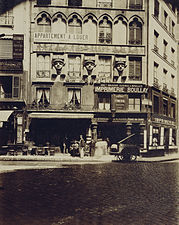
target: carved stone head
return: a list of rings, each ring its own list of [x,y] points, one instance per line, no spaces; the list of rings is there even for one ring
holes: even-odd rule
[[[52,66],[56,69],[57,75],[60,75],[62,69],[65,64],[63,59],[53,59],[52,64]]]
[[[96,68],[95,61],[93,60],[85,60],[84,62],[84,66],[86,69],[89,75],[91,74],[94,68],[95,66]]]
[[[115,66],[114,66],[120,75],[122,73],[127,66],[125,61],[116,61],[115,64]]]

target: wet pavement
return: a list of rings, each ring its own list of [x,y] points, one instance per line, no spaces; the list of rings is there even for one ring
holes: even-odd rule
[[[117,163],[113,162],[80,164],[55,161],[0,161],[0,165],[9,168],[21,167],[21,170],[0,173],[0,225],[57,225],[61,224],[66,225],[159,225],[179,225],[179,195],[179,172],[178,168],[179,164],[178,160],[170,161],[150,163],[143,162],[139,163]]]

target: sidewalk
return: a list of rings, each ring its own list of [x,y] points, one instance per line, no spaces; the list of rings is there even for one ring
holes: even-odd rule
[[[12,156],[6,155],[1,155],[0,157],[0,161],[46,161],[63,162],[78,163],[76,162],[83,163],[102,163],[108,162],[117,161],[115,157],[112,155],[106,155],[93,157],[85,156],[84,158],[74,157],[73,157],[69,154],[56,153],[54,156],[42,156],[34,155],[36,156],[30,155],[25,156],[23,155]],[[179,160],[179,153],[174,153],[172,154],[166,154],[165,156],[151,157],[138,157],[136,161],[137,162],[162,162],[166,161]]]

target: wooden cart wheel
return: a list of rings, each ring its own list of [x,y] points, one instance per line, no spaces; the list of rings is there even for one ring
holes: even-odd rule
[[[119,161],[123,160],[124,156],[123,158],[123,155],[118,155],[117,158],[118,156],[118,160],[121,160]]]
[[[137,157],[136,155],[130,155],[130,161],[134,161],[138,158]]]

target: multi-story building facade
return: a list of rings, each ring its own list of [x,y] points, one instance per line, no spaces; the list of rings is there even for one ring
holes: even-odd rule
[[[115,143],[134,133],[133,142],[140,146],[143,152],[154,150],[176,149],[176,107],[177,93],[176,88],[177,72],[176,68],[177,46],[175,37],[176,23],[176,12],[173,6],[164,1],[152,1],[142,0],[136,1],[126,0],[120,1],[116,0],[70,1],[62,1],[49,0],[45,1],[32,1],[32,7],[30,31],[31,37],[31,64],[30,75],[31,85],[28,102],[28,117],[26,126],[30,139],[34,141],[36,145],[48,142],[60,146],[66,136],[69,140],[78,139],[81,134],[87,139],[109,138],[111,143]]]
[[[111,143],[115,143],[130,135],[136,133],[130,140],[141,147],[141,152],[167,150],[176,149],[176,134],[177,122],[176,118],[177,86],[177,44],[175,35],[177,19],[175,7],[163,0],[84,0],[33,0],[25,2],[28,6],[25,13],[25,47],[24,70],[28,69],[26,82],[28,91],[26,100],[27,106],[25,112],[26,118],[24,122],[24,140],[33,142],[37,145],[44,145],[48,142],[52,145],[61,146],[65,137],[70,141],[76,139],[81,135],[88,141],[109,138]]]
[[[29,53],[29,40],[25,45],[25,40],[28,40],[29,28],[28,24],[30,24],[29,18],[29,14],[30,6],[29,2],[24,2],[20,3],[20,0],[17,5],[15,1],[1,1],[0,6],[0,145],[9,145],[11,144],[15,145],[19,144],[22,145],[24,141],[23,127],[24,121],[24,114],[26,94],[26,87],[25,83],[27,82],[29,67],[29,60],[26,58]]]

